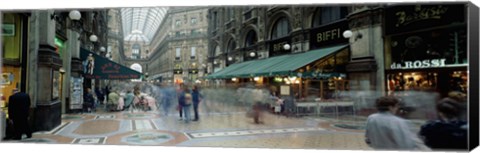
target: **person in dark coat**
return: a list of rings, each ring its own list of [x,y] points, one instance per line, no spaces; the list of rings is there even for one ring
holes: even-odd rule
[[[95,87],[95,93],[100,104],[103,104],[105,96],[103,92],[101,91],[99,87]]]
[[[427,122],[426,124],[422,125],[419,134],[423,139],[426,145],[434,150],[468,150],[468,123],[460,118],[459,117],[461,110],[459,109],[458,102],[451,98],[443,98],[436,106],[437,112],[438,110],[439,119]]]
[[[111,90],[111,89],[108,85],[106,86],[105,87],[105,92],[104,92],[106,96],[106,100],[108,103],[108,98],[109,100],[108,96],[110,94]]]
[[[90,112],[94,109],[94,105],[95,101],[92,93],[90,88],[87,88],[83,98],[84,98],[83,109],[84,107],[84,112]]]
[[[31,103],[29,95],[25,93],[17,91],[19,90],[14,88],[13,93],[9,98],[8,108],[8,112],[9,118],[13,123],[14,133],[14,135],[13,139],[17,140],[21,140],[22,136],[22,134],[26,134],[28,139],[32,137],[32,133],[30,129],[28,120],[29,116],[29,111]]]
[[[203,96],[200,92],[198,88],[199,87],[195,85],[194,87],[193,85],[192,93],[192,97],[194,112],[194,117],[193,121],[198,121],[199,119],[198,110],[198,106],[201,100],[202,98],[203,100]]]

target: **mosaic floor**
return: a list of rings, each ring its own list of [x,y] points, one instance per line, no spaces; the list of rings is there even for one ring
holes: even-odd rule
[[[126,111],[122,112],[107,113],[103,112],[80,114],[64,114],[62,117],[62,124],[50,131],[35,132],[32,138],[19,141],[4,141],[1,143],[14,143],[18,142],[27,143],[81,144],[98,145],[172,146],[220,147],[265,148],[276,148],[295,149],[299,148],[312,149],[371,150],[363,141],[364,131],[338,128],[333,121],[322,120],[320,119],[287,117],[266,113],[263,119],[265,124],[254,124],[252,119],[246,117],[245,112],[234,112],[224,113],[220,112],[200,113],[200,121],[187,123],[179,120],[178,112],[172,111],[170,114],[166,115],[157,111],[141,112],[133,112]]]

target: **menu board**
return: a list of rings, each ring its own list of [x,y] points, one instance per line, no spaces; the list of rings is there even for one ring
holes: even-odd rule
[[[77,78],[73,77],[69,80],[71,80],[70,91],[71,96],[70,94],[71,99],[70,104],[70,109],[82,109],[83,101],[83,78]]]

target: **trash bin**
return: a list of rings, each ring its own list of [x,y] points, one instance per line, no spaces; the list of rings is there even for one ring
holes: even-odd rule
[[[1,110],[0,111],[0,143],[6,135],[6,113]]]

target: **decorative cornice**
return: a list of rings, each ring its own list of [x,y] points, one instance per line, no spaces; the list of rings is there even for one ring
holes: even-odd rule
[[[55,48],[49,45],[45,45],[41,44],[39,48],[39,52],[38,57],[39,59],[38,64],[40,65],[44,65],[49,66],[56,69],[61,67],[62,65],[62,59],[60,59],[59,54],[55,52]]]

